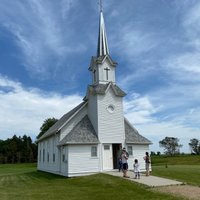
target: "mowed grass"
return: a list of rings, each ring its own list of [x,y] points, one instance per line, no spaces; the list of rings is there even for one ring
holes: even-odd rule
[[[181,165],[199,165],[200,163],[200,155],[191,155],[187,154],[185,155],[169,156],[161,155],[163,156],[153,156],[151,157],[152,161],[152,163],[154,166],[157,165],[178,165],[176,164]]]
[[[103,174],[99,174],[88,176],[73,178],[67,178],[47,173],[41,172],[36,171],[36,166],[32,164],[15,164],[13,165],[0,165],[0,200],[53,200],[57,199],[62,200],[62,199],[73,200],[102,200],[106,199],[110,200],[131,199],[146,200],[144,199],[153,200],[180,200],[180,197],[174,197],[170,195],[156,192],[150,190],[150,188],[121,178]]]
[[[173,179],[181,181],[187,184],[195,185],[200,186],[200,156],[198,155],[183,155],[179,156],[170,157],[162,156],[153,156],[152,159],[152,168],[153,170],[152,175],[154,175]]]

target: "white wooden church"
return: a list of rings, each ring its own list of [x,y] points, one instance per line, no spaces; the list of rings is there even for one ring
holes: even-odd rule
[[[144,170],[145,164],[143,159],[145,152],[149,151],[149,146],[151,142],[140,134],[124,116],[123,111],[123,97],[127,94],[117,86],[115,78],[115,72],[117,64],[110,56],[108,46],[106,33],[102,9],[100,11],[99,32],[97,50],[97,56],[91,58],[91,62],[89,67],[92,77],[92,84],[88,86],[86,95],[83,100],[83,102],[60,118],[44,135],[39,138],[38,143],[38,161],[37,166],[38,170],[49,172],[62,175],[68,177],[78,176],[106,171],[113,170],[118,168],[118,159],[120,155],[122,147],[126,147],[129,154],[129,169],[133,168],[134,159],[138,159],[141,165],[140,166],[141,170]]]

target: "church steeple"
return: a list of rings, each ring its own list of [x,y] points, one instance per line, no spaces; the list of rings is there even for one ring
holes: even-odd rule
[[[97,57],[102,56],[109,55],[108,43],[107,42],[106,30],[104,21],[103,12],[102,5],[102,1],[100,0],[99,5],[100,3],[100,11],[99,26],[98,44],[97,47]]]
[[[109,82],[115,83],[115,68],[117,64],[117,63],[112,60],[109,54],[108,44],[107,40],[106,31],[103,14],[102,4],[102,0],[99,0],[100,8],[99,28],[98,42],[97,49],[97,56],[92,57],[89,69],[92,73],[92,84],[96,84],[94,85],[101,84],[106,84],[111,83]]]

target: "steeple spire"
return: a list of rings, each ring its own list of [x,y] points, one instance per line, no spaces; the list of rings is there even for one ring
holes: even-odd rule
[[[108,44],[107,41],[106,30],[104,21],[103,12],[102,4],[102,0],[99,1],[100,8],[100,12],[99,27],[98,45],[97,46],[97,57],[107,55],[109,54]]]

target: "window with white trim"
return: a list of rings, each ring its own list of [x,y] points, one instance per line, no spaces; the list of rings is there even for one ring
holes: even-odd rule
[[[91,149],[91,157],[97,157],[97,146],[92,146]]]
[[[127,151],[130,157],[131,156],[133,155],[133,151],[132,146],[127,146]]]

